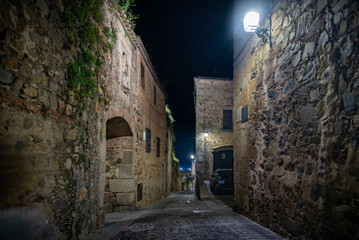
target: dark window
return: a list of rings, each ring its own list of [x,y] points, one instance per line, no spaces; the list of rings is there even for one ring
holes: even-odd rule
[[[138,201],[142,200],[143,188],[143,184],[141,183],[142,184],[138,184],[137,187],[137,201]]]
[[[156,137],[156,157],[159,157],[160,155],[160,138]]]
[[[248,119],[248,105],[247,105],[243,107],[242,106],[241,113],[241,121],[242,123],[247,121]]]
[[[232,110],[223,110],[223,130],[233,130],[233,125],[232,114]]]
[[[146,152],[151,152],[151,130],[147,128],[146,129]]]
[[[141,62],[141,85],[144,90],[145,87],[145,72],[143,64]]]
[[[154,103],[156,106],[156,101],[157,95],[156,97],[157,93],[157,90],[155,85],[154,87],[154,96],[153,94],[154,98],[154,100],[153,98]]]

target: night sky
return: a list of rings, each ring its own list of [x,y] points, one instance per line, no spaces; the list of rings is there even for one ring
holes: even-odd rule
[[[190,168],[190,155],[195,153],[195,121],[194,98],[193,94],[194,88],[193,78],[196,76],[227,77],[233,78],[233,56],[232,11],[233,5],[232,0],[141,0],[135,0],[136,6],[132,8],[135,13],[141,15],[136,22],[135,32],[141,37],[159,76],[161,81],[166,83],[167,102],[176,120],[175,125],[176,138],[175,147],[176,156],[180,159],[180,167]]]

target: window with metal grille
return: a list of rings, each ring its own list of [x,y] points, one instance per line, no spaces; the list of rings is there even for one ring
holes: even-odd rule
[[[223,130],[233,130],[233,123],[232,114],[232,110],[223,110]]]
[[[159,157],[160,155],[160,138],[156,137],[156,157]]]
[[[141,183],[142,184],[138,184],[137,187],[137,201],[138,201],[142,200],[143,190],[143,184]]]
[[[151,130],[147,128],[146,129],[146,152],[151,152]]]
[[[157,90],[155,85],[154,87],[154,93],[153,98],[154,96],[153,100],[155,105],[156,105],[157,95]]]
[[[141,62],[141,85],[144,90],[145,88],[145,72],[143,64]]]

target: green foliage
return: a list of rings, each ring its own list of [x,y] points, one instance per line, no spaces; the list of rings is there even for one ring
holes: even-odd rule
[[[96,43],[100,40],[101,36],[100,38],[96,25],[90,22],[86,22],[86,23],[81,25],[78,30],[78,34],[81,42],[83,44],[82,47],[88,47],[93,50],[95,42]]]
[[[111,31],[109,27],[105,27],[103,31],[103,34],[106,36],[108,41],[107,42],[104,47],[104,51],[107,52],[108,50],[112,50],[114,45],[115,45],[117,38],[116,30],[113,27],[111,22]]]
[[[87,65],[92,64],[94,62],[94,58],[93,54],[89,51],[90,50],[84,49],[82,53],[82,55],[83,63]]]
[[[67,76],[69,92],[77,101],[80,110],[86,106],[85,98],[94,98],[98,97],[99,102],[103,101],[106,105],[109,104],[109,100],[104,96],[99,96],[98,85],[96,79],[101,67],[103,64],[103,58],[101,55],[101,49],[105,52],[112,49],[116,43],[117,37],[116,32],[111,25],[111,27],[104,27],[103,32],[107,39],[106,43],[100,34],[98,25],[102,24],[102,16],[100,10],[103,4],[104,0],[74,0],[64,0],[66,7],[63,14],[63,18],[64,22],[73,33],[69,40],[70,43],[78,46],[80,51],[74,61],[67,66]]]
[[[122,9],[125,13],[129,11],[131,9],[129,8],[135,6],[134,4],[134,0],[118,0],[117,3],[120,7],[121,6]]]
[[[110,28],[109,27],[105,27],[103,32],[105,36],[106,36],[108,40],[105,45],[104,50],[106,53],[108,50],[112,50],[114,45],[115,45],[117,39],[117,35],[115,30],[116,29],[112,28],[112,22],[111,25],[112,30],[110,32]]]
[[[103,31],[104,35],[108,38],[110,38],[111,34],[110,32],[110,28],[106,26]]]
[[[95,64],[97,68],[96,69],[96,70],[100,68],[103,64],[104,62],[99,59],[101,58],[97,58]]]
[[[102,13],[101,15],[100,10],[103,4],[103,0],[85,0],[79,1],[69,0],[64,0],[64,4],[66,7],[63,14],[63,19],[66,25],[67,25],[71,28],[73,28],[77,26],[82,23],[87,22],[91,19],[93,19],[99,23],[101,23],[103,18]]]
[[[72,90],[76,89],[79,84],[80,84],[81,80],[81,74],[80,65],[77,59],[72,63],[69,63],[68,66],[67,70],[68,76],[68,87]]]
[[[99,96],[97,80],[97,76],[103,63],[102,51],[107,52],[113,49],[116,43],[117,39],[116,31],[111,22],[111,27],[105,26],[102,31],[102,36],[99,31],[103,18],[100,10],[105,0],[64,0],[65,7],[62,18],[64,22],[73,33],[68,42],[77,46],[80,51],[74,61],[67,66],[67,76],[69,92],[77,100],[79,109],[83,109],[86,105],[85,98],[95,98],[107,105],[110,101],[104,96]],[[139,15],[135,15],[130,8],[134,6],[134,0],[113,0],[116,5],[123,10],[132,27],[136,27],[134,21]],[[104,36],[105,40],[101,37]]]
[[[113,43],[115,43],[117,41],[117,37],[116,30],[112,27],[111,35],[110,38]]]
[[[174,124],[175,120],[172,115],[172,113],[167,104],[166,106],[166,116],[167,124],[169,128],[171,136],[171,139],[172,143],[176,140],[175,137]],[[175,164],[178,168],[178,170],[175,170],[175,168],[172,168],[172,174],[176,175],[176,177],[179,173],[179,160],[176,156],[175,154],[174,147],[172,147],[172,156],[173,162],[172,160],[172,165]]]
[[[174,179],[177,178],[180,176],[180,171],[179,160],[177,159],[179,161],[174,160],[173,162],[172,160],[172,171],[173,181],[177,181]]]
[[[89,11],[89,6],[86,4],[82,4],[79,6],[77,6],[73,8],[73,13],[77,18],[79,22],[84,22],[88,19],[87,18]]]
[[[134,13],[133,12],[131,8],[132,7],[137,6],[134,4],[134,0],[113,0],[113,1],[119,8],[123,10],[123,11],[126,16],[126,18],[129,22],[133,30],[134,29],[135,29],[136,24],[135,21],[136,20],[139,18],[139,15]]]
[[[179,162],[179,160],[177,157],[176,159],[175,152],[174,150],[172,153],[172,155],[173,161],[178,162]]]
[[[97,85],[94,78],[95,78],[96,74],[91,68],[94,60],[92,54],[83,52],[83,56],[86,56],[86,60],[84,57],[80,58],[76,58],[74,62],[68,64],[67,72],[68,76],[68,86],[70,90],[75,92],[75,96],[80,103],[82,102],[83,98],[87,97],[94,98],[97,96]],[[85,65],[85,61],[91,61],[86,64]]]
[[[113,45],[109,42],[108,41],[105,45],[105,49],[104,49],[106,53],[109,49],[112,50],[113,49]]]
[[[68,9],[70,8],[65,8],[63,15],[63,19],[66,25],[71,26],[69,27],[73,27],[74,25],[75,19],[75,15]]]
[[[176,139],[175,138],[175,134],[174,125],[175,119],[173,118],[172,113],[168,105],[166,105],[166,116],[167,124],[169,128],[171,136],[171,139],[173,143]]]

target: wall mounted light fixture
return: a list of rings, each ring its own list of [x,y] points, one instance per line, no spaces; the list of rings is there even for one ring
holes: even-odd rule
[[[207,138],[209,134],[206,132],[204,134],[205,139],[206,138]]]
[[[269,18],[269,22],[270,24],[269,29],[261,27],[259,27],[259,21],[260,17],[259,13],[255,12],[248,12],[243,19],[244,29],[247,32],[254,32],[258,35],[257,36],[262,38],[264,42],[266,41],[265,38],[265,36],[267,36],[269,40],[270,47],[272,48],[271,31],[271,14]]]

